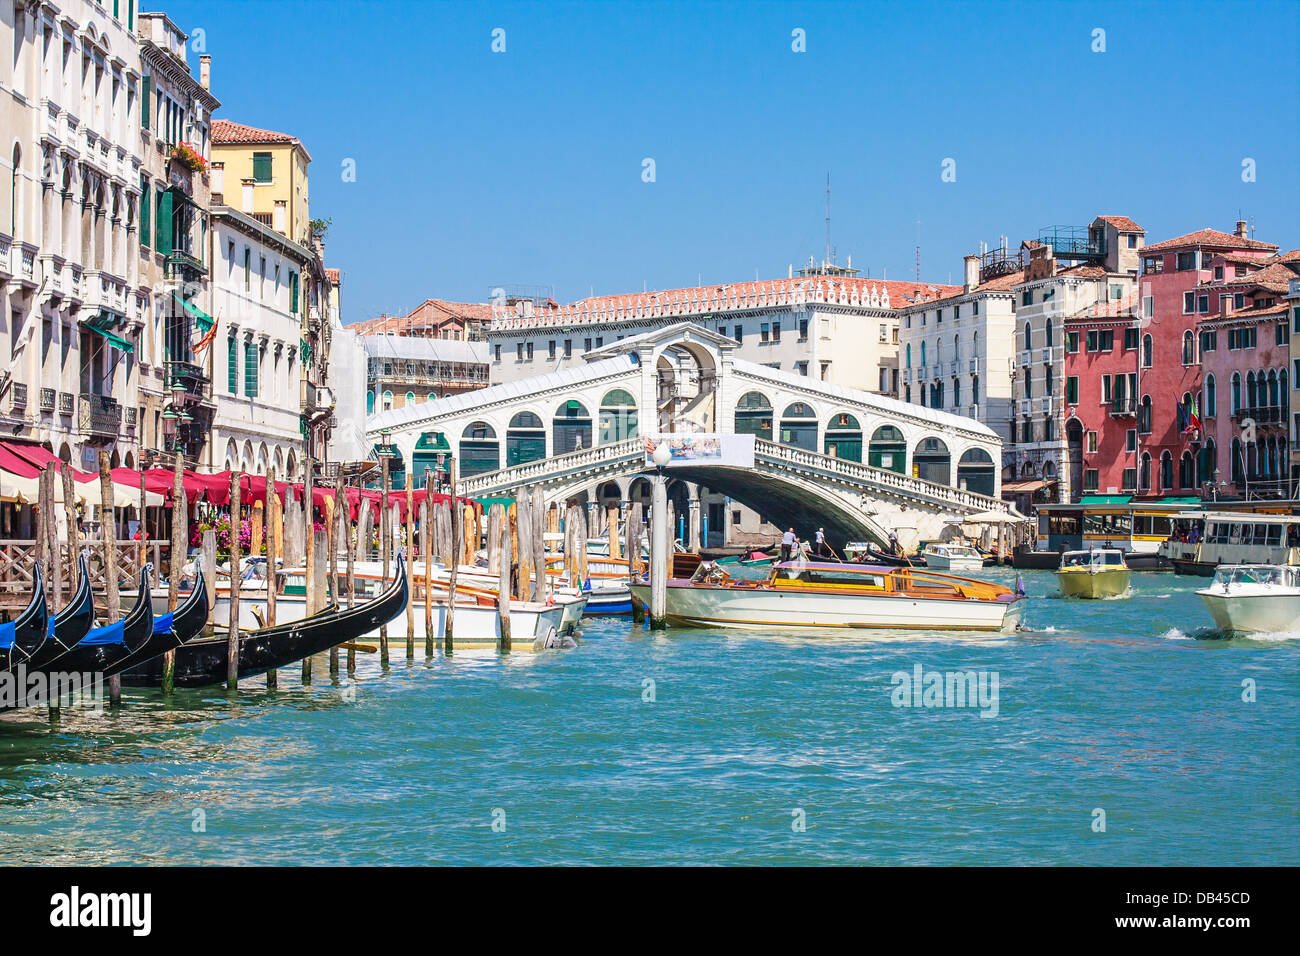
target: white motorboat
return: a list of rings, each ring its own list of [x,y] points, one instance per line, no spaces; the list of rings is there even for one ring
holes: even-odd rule
[[[588,601],[587,593],[576,588],[560,586],[550,586],[550,599],[564,609],[559,633],[573,633],[584,614]],[[458,586],[468,586],[494,594],[499,592],[499,575],[490,572],[486,567],[475,565],[458,565],[457,570]],[[432,572],[432,578],[435,583],[447,587],[450,581],[450,570],[441,565],[435,565]],[[418,562],[413,573],[418,585],[424,581],[423,564]]]
[[[984,559],[982,554],[974,548],[966,545],[934,543],[928,546],[922,555],[926,567],[938,570],[949,570],[966,571],[981,570],[984,566]]]
[[[1217,568],[1211,585],[1196,592],[1220,629],[1227,633],[1282,633],[1300,630],[1300,568],[1288,565],[1224,565]]]
[[[846,564],[789,562],[773,566],[766,581],[732,580],[722,568],[705,561],[690,580],[668,580],[666,590],[666,613],[670,623],[784,631],[791,629],[969,630],[1010,632],[1019,626],[1024,608],[1024,595],[989,582],[907,568]],[[645,580],[632,582],[633,596],[648,607],[650,586]]]

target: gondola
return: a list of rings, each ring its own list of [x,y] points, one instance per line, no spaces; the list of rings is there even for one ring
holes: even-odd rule
[[[375,631],[402,613],[408,601],[404,555],[399,554],[392,585],[372,600],[347,610],[340,610],[336,603],[309,617],[244,633],[239,638],[238,678],[242,680],[288,665]],[[223,683],[227,678],[227,636],[223,634],[188,642],[178,648],[175,657],[174,682],[176,686],[197,687]],[[162,663],[159,657],[128,668],[120,674],[123,684],[135,686],[155,686],[162,682]]]
[[[106,669],[105,676],[111,676],[138,664],[142,664],[180,647],[199,636],[206,624],[209,608],[209,600],[204,576],[200,574],[194,587],[185,601],[173,611],[154,617],[152,634],[141,648]]]
[[[73,598],[66,607],[55,616],[47,638],[33,653],[26,663],[26,668],[30,673],[39,670],[78,644],[89,632],[94,623],[94,602],[86,556],[83,551],[79,559],[79,586]]]
[[[0,624],[0,671],[9,670],[27,662],[35,651],[47,640],[50,622],[43,589],[43,577],[39,563],[33,568],[32,595],[28,605],[14,621]]]
[[[865,551],[865,559],[856,563],[875,564],[896,567],[915,567],[919,562],[914,563],[904,556],[894,555],[869,547]]]
[[[39,669],[46,672],[57,671],[64,673],[108,673],[112,667],[141,649],[153,634],[153,617],[150,593],[151,564],[145,564],[140,573],[140,589],[135,605],[125,617],[116,622],[90,630],[77,645],[55,657]]]

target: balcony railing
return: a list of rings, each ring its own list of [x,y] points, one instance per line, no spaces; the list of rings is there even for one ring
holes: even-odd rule
[[[166,257],[166,274],[171,277],[178,277],[186,281],[196,281],[202,279],[206,272],[198,258],[183,250],[174,250]]]
[[[28,384],[15,382],[12,386],[12,403],[14,407],[26,407],[28,400]]]
[[[177,361],[165,362],[166,388],[175,395],[179,392],[186,396],[202,401],[210,396],[210,379],[201,367],[192,363]]]
[[[1112,417],[1132,417],[1136,415],[1137,407],[1136,399],[1128,397],[1114,398],[1110,403],[1109,414]]]
[[[1286,409],[1279,405],[1268,405],[1266,406],[1242,406],[1231,412],[1232,420],[1239,421],[1247,419],[1253,419],[1257,425],[1285,424]]]
[[[74,410],[74,400],[75,396],[71,393],[59,393],[58,400],[58,410],[61,415],[71,415]]]
[[[57,393],[55,389],[46,387],[42,387],[39,394],[40,404],[40,411],[45,412],[53,412],[56,406],[56,399]]]
[[[77,425],[81,431],[89,435],[108,438],[116,437],[120,433],[122,413],[121,407],[116,400],[105,396],[83,393],[80,397],[80,411]]]

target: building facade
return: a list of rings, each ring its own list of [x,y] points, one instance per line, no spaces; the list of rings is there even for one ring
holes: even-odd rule
[[[298,138],[287,134],[253,127],[227,120],[218,120],[212,127],[213,192],[219,197],[215,200],[244,213],[302,245],[310,245],[313,238],[309,210],[308,168],[311,161],[310,154]]]
[[[0,128],[4,136],[0,161],[0,336],[11,357],[0,373],[0,424],[13,439],[41,444],[83,468],[93,467],[100,451],[108,452],[113,464],[134,464],[140,457],[139,416],[134,398],[139,377],[138,344],[148,322],[147,304],[153,291],[140,272],[139,253],[143,151],[139,122],[142,103],[140,60],[134,3],[107,8],[90,0],[71,0],[65,4],[9,3],[0,8],[0,92]]]
[[[366,415],[422,402],[430,401],[489,386],[489,348],[487,343],[389,335],[361,335],[360,340],[367,353]]]

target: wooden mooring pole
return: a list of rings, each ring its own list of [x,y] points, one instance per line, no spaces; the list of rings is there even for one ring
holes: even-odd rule
[[[278,589],[277,563],[280,556],[280,546],[282,542],[283,508],[276,490],[276,475],[274,465],[267,470],[265,491],[267,506],[266,513],[270,529],[267,535],[267,598],[266,621],[268,627],[276,625]],[[268,689],[278,689],[278,671],[273,668],[266,672],[266,685]]]
[[[178,593],[187,547],[187,502],[183,484],[184,455],[177,449],[174,460],[171,518],[171,532],[169,554],[168,610],[173,613],[178,603]],[[162,694],[168,698],[173,694],[175,673],[175,650],[169,650],[163,655]],[[237,538],[238,528],[236,523],[232,529],[232,535]],[[101,465],[101,476],[105,471],[107,466],[105,460]],[[111,523],[112,512],[110,507],[109,518]]]
[[[408,661],[413,661],[415,656],[414,630],[415,626],[413,592],[412,588],[413,578],[413,568],[415,557],[414,532],[414,477],[412,468],[407,468],[405,479],[405,551],[406,555],[405,570],[408,598],[405,610],[406,638],[406,656]]]
[[[389,569],[389,555],[391,548],[391,515],[389,509],[390,475],[388,455],[380,455],[381,475],[380,523],[380,547],[383,579],[387,580]],[[387,669],[389,662],[388,633],[387,624],[380,626],[380,662],[382,668]]]
[[[227,633],[227,669],[226,674],[227,690],[233,693],[238,687],[239,641],[239,617],[241,582],[240,544],[239,539],[242,481],[241,473],[231,470],[230,502],[229,569],[230,586],[229,591],[229,619]]]
[[[109,457],[107,452],[100,452],[99,459],[102,540],[104,548],[105,598],[109,622],[120,620],[120,599],[118,581],[118,559],[114,517],[112,488]],[[109,678],[110,705],[120,705],[121,697],[121,682],[118,674]],[[149,588],[153,586],[153,579],[147,582]],[[65,489],[65,506],[67,501]]]
[[[421,515],[421,540],[422,560],[424,568],[424,603],[425,649],[426,661],[434,656],[433,612],[432,595],[432,547],[435,483],[433,475],[430,471],[425,483],[426,493]]]

